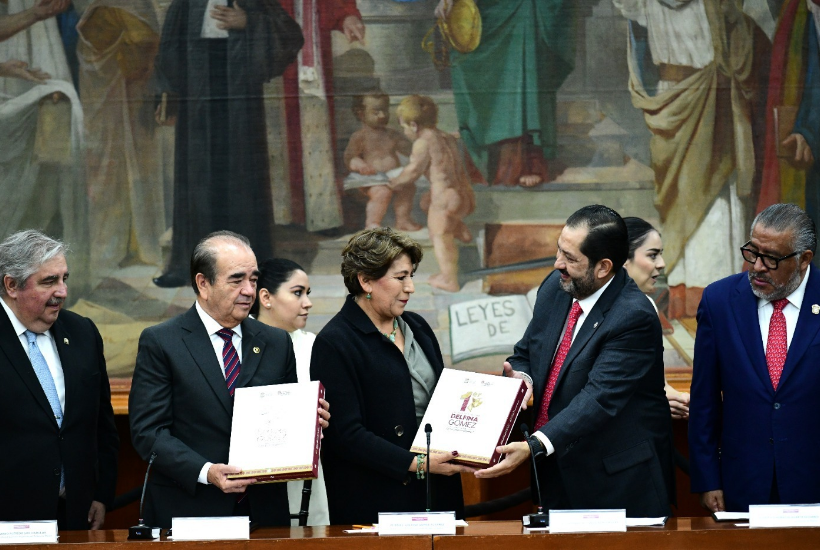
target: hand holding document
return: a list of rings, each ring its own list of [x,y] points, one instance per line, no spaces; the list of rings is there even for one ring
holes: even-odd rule
[[[420,425],[430,424],[433,428],[431,443],[431,455],[443,454],[450,455],[456,450],[459,456],[450,462],[482,467],[495,465],[501,458],[495,447],[506,443],[517,418],[523,400],[528,390],[524,380],[451,369],[444,369]],[[426,453],[426,435],[422,427],[416,435],[410,452]]]
[[[324,397],[324,388],[318,380],[310,383],[287,384],[242,388],[236,388],[229,458],[229,464],[240,467],[242,472],[228,476],[232,479],[243,478],[255,478],[259,483],[307,479],[314,479],[318,476],[319,456],[322,426],[327,422],[316,411]]]

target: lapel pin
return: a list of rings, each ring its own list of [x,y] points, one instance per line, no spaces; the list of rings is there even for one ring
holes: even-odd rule
[[[599,323],[597,322],[595,322],[593,326],[593,329],[597,328],[597,327]]]
[[[255,347],[254,346],[253,351],[255,354],[259,354],[261,350],[260,349],[259,347]]]
[[[820,305],[816,304],[813,304],[811,308],[812,309],[812,313],[816,315],[820,314]]]
[[[68,338],[64,338],[63,343],[64,341],[64,344],[68,345],[69,343],[69,342]]]

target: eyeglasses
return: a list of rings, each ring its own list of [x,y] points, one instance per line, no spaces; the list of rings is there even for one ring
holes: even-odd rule
[[[769,255],[760,253],[746,247],[752,242],[748,240],[740,249],[743,256],[744,260],[754,265],[759,257],[763,264],[767,269],[774,270],[778,269],[779,262],[795,256],[799,254],[799,250],[779,258]]]

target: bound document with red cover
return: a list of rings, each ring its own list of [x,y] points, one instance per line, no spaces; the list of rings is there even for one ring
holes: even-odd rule
[[[313,382],[237,388],[235,392],[231,438],[228,464],[242,468],[242,473],[227,476],[231,478],[256,478],[258,483],[311,479],[317,479],[320,453],[321,429],[317,412],[319,401],[326,394],[323,385],[317,381]]]
[[[426,434],[423,426],[429,423],[433,429],[431,436],[431,454],[449,454],[458,450],[458,458],[450,462],[482,467],[495,465],[502,456],[496,450],[497,446],[506,444],[514,426],[527,390],[524,380],[451,369],[444,369],[426,411],[411,448],[411,452],[426,453]]]

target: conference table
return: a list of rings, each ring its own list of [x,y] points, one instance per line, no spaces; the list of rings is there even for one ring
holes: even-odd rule
[[[485,550],[570,549],[579,550],[607,548],[616,550],[719,549],[753,548],[761,550],[790,548],[795,550],[820,548],[820,528],[751,529],[730,523],[718,523],[709,518],[670,518],[664,527],[630,528],[624,533],[549,534],[545,533],[525,534],[520,522],[506,521],[471,522],[467,527],[459,528],[456,535],[380,536],[376,534],[346,534],[344,526],[293,528],[262,528],[251,533],[250,540],[216,541],[172,541],[163,536],[160,541],[128,541],[126,530],[61,532],[58,545],[70,545],[70,550],[135,549],[156,545],[172,550],[244,549],[305,550],[353,549],[370,550]],[[55,544],[0,545],[4,549],[32,550],[37,549],[55,549]]]

